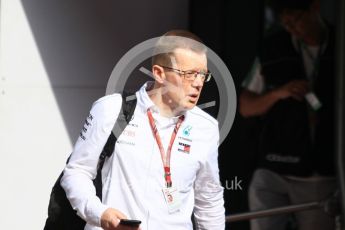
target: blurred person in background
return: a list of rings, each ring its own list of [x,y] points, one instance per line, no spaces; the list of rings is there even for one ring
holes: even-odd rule
[[[262,210],[294,204],[322,200],[332,195],[336,188],[336,182],[334,176],[334,130],[334,98],[333,94],[335,81],[334,66],[334,32],[332,28],[325,20],[320,17],[320,2],[316,0],[270,0],[273,11],[278,15],[283,28],[270,33],[264,39],[261,51],[254,63],[252,69],[242,85],[243,89],[240,95],[240,113],[245,117],[261,116],[262,128],[260,133],[258,150],[259,156],[258,168],[253,175],[249,190],[249,204],[251,211]],[[334,229],[334,220],[321,209],[312,210],[255,219],[251,219],[251,230],[283,230],[291,228],[296,228],[300,230],[323,230]]]

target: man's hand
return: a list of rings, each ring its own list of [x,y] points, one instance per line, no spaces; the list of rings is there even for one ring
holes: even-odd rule
[[[291,97],[295,99],[300,101],[304,99],[305,94],[309,92],[309,85],[307,81],[305,80],[294,80],[292,81],[291,81],[281,87],[276,89],[275,92],[274,92],[279,99],[285,99]]]
[[[107,208],[103,213],[101,217],[101,227],[105,230],[135,230],[140,229],[139,227],[135,227],[125,226],[119,224],[121,219],[127,219],[127,217],[122,213],[118,210],[111,208]]]

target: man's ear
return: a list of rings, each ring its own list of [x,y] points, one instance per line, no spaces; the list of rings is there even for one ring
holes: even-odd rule
[[[163,84],[165,80],[165,73],[163,67],[162,67],[158,65],[153,65],[152,68],[152,72],[156,82],[161,83],[159,84]]]

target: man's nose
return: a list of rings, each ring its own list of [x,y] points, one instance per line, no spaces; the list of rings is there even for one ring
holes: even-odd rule
[[[201,75],[200,77],[199,73],[195,78],[193,82],[192,81],[192,86],[197,87],[202,87],[204,83],[204,81],[202,77]]]

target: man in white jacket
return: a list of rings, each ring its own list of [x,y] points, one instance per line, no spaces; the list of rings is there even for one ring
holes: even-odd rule
[[[105,162],[102,172],[103,183],[102,190],[102,202],[98,198],[92,181],[95,177],[99,155],[111,132],[121,107],[121,94],[115,94],[103,97],[94,103],[87,120],[87,126],[77,141],[69,162],[66,166],[61,183],[73,208],[77,210],[78,215],[87,222],[85,229],[91,230],[102,229],[111,230],[120,229],[138,229],[138,227],[130,227],[119,224],[121,219],[141,219],[140,229],[145,230],[189,230],[193,229],[191,216],[194,212],[195,226],[198,229],[220,230],[225,228],[223,189],[219,182],[218,155],[219,130],[217,121],[196,106],[204,84],[211,76],[207,68],[206,48],[194,34],[186,31],[175,30],[167,33],[158,40],[152,62],[152,71],[155,81],[146,83],[136,94],[137,102],[132,119],[117,140],[113,155]],[[171,52],[161,52],[168,48]]]

